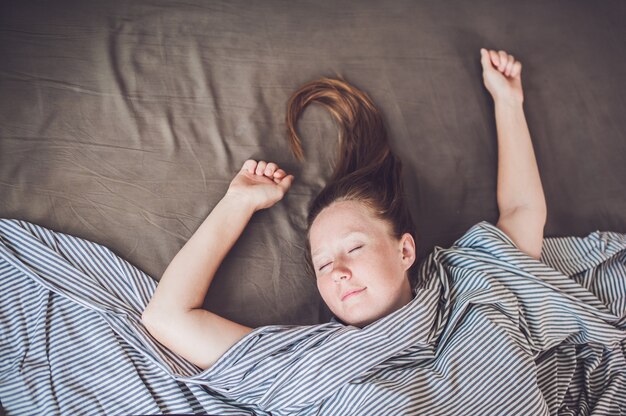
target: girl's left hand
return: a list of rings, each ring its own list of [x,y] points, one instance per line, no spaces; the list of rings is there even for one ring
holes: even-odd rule
[[[514,59],[513,55],[509,54],[502,50],[498,51],[481,48],[481,62],[483,69],[483,78],[485,86],[492,96],[493,100],[506,99],[512,99],[518,102],[523,102],[523,92],[521,82],[521,76],[522,64]]]

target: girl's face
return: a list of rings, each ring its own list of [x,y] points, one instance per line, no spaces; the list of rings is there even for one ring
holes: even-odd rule
[[[363,204],[353,201],[340,201],[332,204],[321,211],[312,224],[309,234],[312,258],[319,292],[331,311],[346,324],[363,327],[397,310],[411,301],[413,295],[407,275],[407,271],[415,260],[415,241],[409,233],[405,233],[399,241],[391,235],[391,228],[388,223],[374,217]]]

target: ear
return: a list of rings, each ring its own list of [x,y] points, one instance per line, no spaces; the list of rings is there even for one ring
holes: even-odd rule
[[[405,270],[408,270],[412,266],[416,259],[416,245],[413,236],[409,233],[404,233],[400,240],[401,261],[402,261]]]

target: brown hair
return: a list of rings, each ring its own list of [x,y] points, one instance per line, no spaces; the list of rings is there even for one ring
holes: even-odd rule
[[[386,222],[391,226],[393,237],[399,240],[406,231],[415,237],[415,227],[404,197],[401,175],[402,171],[401,161],[392,153],[381,114],[366,93],[349,84],[341,77],[334,79],[324,77],[304,84],[289,99],[286,118],[287,135],[292,150],[299,162],[304,160],[301,142],[295,130],[297,120],[307,105],[311,103],[321,104],[335,117],[340,127],[340,148],[333,172],[328,183],[310,204],[307,225],[306,257],[308,270],[315,275],[311,259],[309,234],[312,223],[322,210],[336,201],[356,201],[362,203],[378,218]],[[416,261],[409,271],[409,279],[413,287],[416,283]]]

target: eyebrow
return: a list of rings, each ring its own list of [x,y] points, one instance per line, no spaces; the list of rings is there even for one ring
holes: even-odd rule
[[[344,235],[340,236],[340,239],[346,239],[355,235],[364,236],[366,237],[367,236],[364,232],[360,231],[353,231],[343,234]],[[312,258],[314,258],[318,256],[322,250],[320,249],[319,249],[312,253]]]

